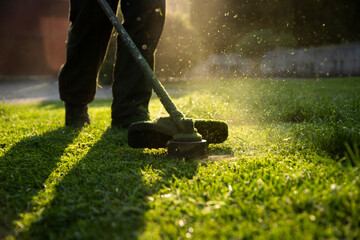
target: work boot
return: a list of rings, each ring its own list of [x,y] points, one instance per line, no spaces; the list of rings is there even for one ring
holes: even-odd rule
[[[168,117],[162,117],[152,121],[138,122],[131,124],[128,130],[128,145],[133,148],[163,148],[167,147],[167,141],[172,140],[174,135],[179,133],[175,123]],[[194,126],[203,139],[207,140],[207,143],[222,143],[227,139],[228,135],[228,127],[226,123],[221,121],[194,119]]]
[[[132,124],[136,122],[148,121],[150,120],[148,115],[146,114],[134,114],[125,118],[112,118],[111,126],[114,127],[126,129]]]
[[[66,126],[70,126],[78,128],[78,127],[82,127],[86,124],[90,124],[90,119],[88,113],[88,108],[87,104],[77,104],[65,103],[65,124]]]

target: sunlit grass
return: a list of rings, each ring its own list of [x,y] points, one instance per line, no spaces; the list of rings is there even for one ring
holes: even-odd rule
[[[195,91],[183,98],[178,103],[189,117],[196,117],[225,120],[232,126],[257,125],[271,130],[277,127],[284,127],[285,133],[293,140],[300,140],[314,151],[324,150],[327,154],[338,155],[345,151],[344,142],[352,143],[359,142],[360,102],[360,86],[358,78],[339,78],[341,79],[297,80],[271,80],[267,79],[259,80],[251,79],[205,82],[201,82],[194,87],[185,85],[184,86]]]
[[[166,150],[138,150],[129,148],[126,143],[126,131],[109,128],[111,100],[98,100],[90,105],[90,115],[92,124],[78,131],[64,126],[64,111],[62,102],[54,102],[20,105],[0,105],[0,238],[34,238],[151,239],[241,239],[245,238],[276,239],[297,239],[324,238],[355,239],[360,237],[359,219],[360,205],[359,153],[358,148],[360,141],[360,78],[309,80],[265,80],[245,79],[189,83],[165,84],[173,91],[172,95],[177,106],[189,117],[225,120],[229,125],[229,139],[222,144],[209,146],[210,155],[228,155],[223,158],[212,158],[208,161],[201,160],[185,161],[166,158]],[[158,100],[154,98],[151,102],[151,117],[166,114]]]

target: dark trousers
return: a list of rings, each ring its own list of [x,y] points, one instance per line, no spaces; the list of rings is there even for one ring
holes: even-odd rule
[[[98,73],[107,50],[108,44],[112,30],[112,26],[96,0],[70,0],[70,19],[71,23],[68,35],[66,55],[66,60],[59,73],[59,86],[60,98],[65,102],[76,104],[86,104],[93,101],[96,91]],[[124,126],[136,121],[146,120],[149,119],[148,105],[152,92],[152,87],[150,82],[145,79],[126,48],[118,41],[114,74],[114,79],[112,87],[113,96],[112,111],[112,121]],[[157,45],[164,25],[165,9],[165,0],[121,0],[120,4],[124,19],[123,25],[151,67],[154,68],[154,53]],[[116,11],[119,0],[107,0],[114,11]]]

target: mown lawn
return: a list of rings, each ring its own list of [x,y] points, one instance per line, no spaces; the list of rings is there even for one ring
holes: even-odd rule
[[[20,105],[0,105],[0,239],[187,239],[360,239],[360,154],[360,78],[340,78],[335,79],[260,80],[246,79],[169,84],[169,88],[177,90],[172,95],[177,105],[188,117],[225,120],[229,125],[229,139],[222,144],[210,146],[209,154],[219,156],[203,160],[186,161],[167,158],[165,149],[155,150],[130,149],[126,142],[126,131],[110,128],[110,100],[98,100],[90,105],[92,124],[80,130],[64,127],[64,111],[62,102],[50,102]],[[150,104],[153,117],[166,114],[155,97]]]

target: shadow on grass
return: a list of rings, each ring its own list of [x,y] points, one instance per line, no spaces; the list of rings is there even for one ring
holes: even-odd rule
[[[197,171],[197,163],[171,160],[166,159],[158,154],[144,154],[142,150],[130,149],[126,144],[126,133],[120,130],[108,128],[104,133],[99,141],[95,143],[84,157],[68,173],[55,188],[55,195],[48,208],[44,211],[39,219],[32,224],[29,231],[23,233],[22,237],[46,239],[53,237],[64,239],[72,238],[99,239],[136,239],[145,227],[144,215],[148,209],[148,197],[160,190],[168,182],[173,180],[174,176],[178,178],[186,177],[191,179]]]
[[[51,131],[39,136],[31,136],[20,141],[8,150],[0,160],[0,208],[2,212],[2,216],[0,216],[0,238],[10,234],[14,234],[14,229],[13,222],[19,219],[19,215],[30,210],[30,204],[34,196],[44,189],[44,184],[47,179],[56,166],[68,145],[77,137],[79,131],[64,127]]]

